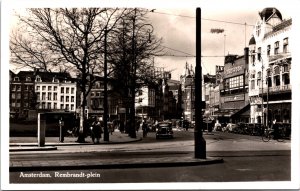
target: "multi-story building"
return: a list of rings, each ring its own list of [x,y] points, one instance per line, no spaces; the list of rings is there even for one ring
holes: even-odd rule
[[[34,82],[34,87],[37,99],[37,109],[42,110],[52,110],[50,111],[61,110],[75,112],[76,108],[76,92],[77,90],[76,83],[71,81],[71,76],[67,73],[60,73],[36,72]]]
[[[104,78],[102,77],[96,77],[97,79],[93,86],[92,87],[87,97],[87,101],[86,112],[87,117],[93,116],[97,116],[98,118],[102,120],[103,119],[104,109]],[[123,111],[119,112],[123,108],[118,106],[121,105],[119,95],[116,93],[111,90],[113,90],[112,85],[112,79],[108,79],[107,89],[108,93],[108,98],[107,96],[108,102],[108,120],[111,121],[120,118],[120,116],[117,116],[122,114],[123,114]],[[125,117],[123,116],[122,116],[123,119]]]
[[[37,71],[20,71],[19,73],[12,76],[10,83],[10,111],[11,115],[17,116],[23,118],[36,118],[37,111],[55,111],[59,110],[68,111],[74,112],[76,108],[76,83],[70,81],[70,75],[67,73],[60,73],[52,72],[52,73]]]
[[[219,112],[216,112],[218,118],[224,118],[219,121],[226,122],[235,122],[233,123],[242,122],[249,122],[249,108],[248,85],[248,48],[245,48],[243,56],[233,55],[229,55],[225,56],[224,73],[223,71],[222,79],[220,85],[220,108]]]
[[[291,34],[292,19],[283,19],[280,11],[275,8],[266,8],[261,12],[259,14],[259,19],[256,24],[253,31],[253,36],[250,40],[249,45],[250,52],[249,77],[249,93],[251,109],[250,108],[251,122],[256,123],[262,123],[266,125],[276,118],[277,122],[291,123],[291,87],[290,83],[291,61],[292,57],[289,48],[289,42]]]
[[[30,110],[35,110],[36,108],[36,99],[34,91],[34,72],[22,71],[17,74],[14,74],[14,73],[10,71],[10,116],[13,118],[25,118],[27,117]]]
[[[192,65],[188,66],[188,63],[186,63],[185,69],[183,73],[180,77],[180,81],[182,89],[182,98],[183,118],[189,121],[194,121],[195,119],[195,110],[194,106],[195,98],[195,73],[193,69]]]
[[[213,120],[215,112],[219,110],[220,98],[220,94],[219,85],[216,81],[216,75],[205,74],[207,75],[203,75],[203,93],[205,96],[205,110],[204,114],[206,118],[207,117]]]

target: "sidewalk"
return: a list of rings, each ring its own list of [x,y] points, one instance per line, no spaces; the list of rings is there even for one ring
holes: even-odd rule
[[[68,136],[70,137],[64,137],[64,142],[60,142],[58,137],[46,137],[45,140],[45,148],[41,147],[37,147],[38,145],[38,141],[37,137],[10,137],[10,151],[27,150],[31,148],[33,149],[31,150],[40,150],[38,149],[44,150],[48,148],[50,148],[54,146],[60,146],[81,145],[92,145],[94,144],[89,136],[85,138],[86,143],[80,143],[76,142],[77,138],[78,137],[72,137]],[[118,131],[114,132],[112,133],[114,134],[109,134],[109,141],[104,141],[103,138],[103,134],[99,144],[120,144],[125,143],[134,142],[142,140],[142,139],[138,132],[136,138],[132,138],[127,135],[129,134],[122,133]]]
[[[48,170],[65,170],[88,169],[104,169],[127,168],[167,167],[178,166],[188,166],[214,164],[223,162],[223,158],[213,157],[208,157],[205,159],[201,159],[195,158],[191,152],[174,151],[146,152],[119,151],[115,152],[113,150],[101,152],[101,145],[108,144],[118,144],[134,142],[142,140],[141,133],[137,133],[137,138],[130,138],[127,134],[123,134],[119,132],[114,132],[109,138],[109,142],[104,142],[102,137],[99,144],[92,144],[90,137],[86,138],[87,143],[80,143],[74,142],[78,139],[75,137],[65,137],[64,143],[60,143],[58,137],[46,137],[46,142],[45,147],[37,147],[37,138],[33,137],[10,137],[10,156],[9,168],[10,172]],[[79,157],[77,153],[72,152],[69,148],[75,149],[81,147],[86,146],[86,152],[82,154],[83,158]],[[51,154],[51,150],[57,150],[69,150],[69,152],[59,154],[60,157],[66,157],[63,159],[59,159]],[[46,150],[50,150],[44,154],[54,157],[49,157],[48,160],[43,159],[44,155],[40,152],[35,151],[44,151]],[[100,155],[95,156],[93,155],[95,148],[99,148]],[[91,155],[87,161],[86,159],[86,155]],[[26,159],[24,158],[23,154],[28,155]],[[57,155],[59,151],[54,154]]]

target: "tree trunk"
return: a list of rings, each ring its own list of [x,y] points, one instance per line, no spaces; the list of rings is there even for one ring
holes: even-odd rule
[[[85,141],[85,132],[86,134],[85,130],[86,126],[85,128],[85,105],[86,99],[84,97],[84,92],[81,92],[81,98],[80,115],[80,124],[79,133],[78,137],[77,142],[82,143],[86,142]]]
[[[130,121],[129,132],[129,136],[132,138],[136,138],[136,134],[135,121],[135,86],[132,86],[131,88],[131,92],[130,109]]]

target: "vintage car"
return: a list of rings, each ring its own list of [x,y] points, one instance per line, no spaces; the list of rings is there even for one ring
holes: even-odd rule
[[[163,138],[172,138],[174,137],[172,128],[172,124],[168,122],[162,122],[158,123],[156,131],[156,139]]]

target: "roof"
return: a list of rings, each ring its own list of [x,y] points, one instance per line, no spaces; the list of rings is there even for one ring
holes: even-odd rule
[[[249,42],[249,45],[256,45],[256,42],[254,36],[252,36]]]
[[[264,17],[266,21],[267,20],[272,16],[275,14],[282,20],[282,16],[279,10],[274,7],[267,7],[269,8],[265,8],[260,12],[259,13],[259,14],[262,20]]]

